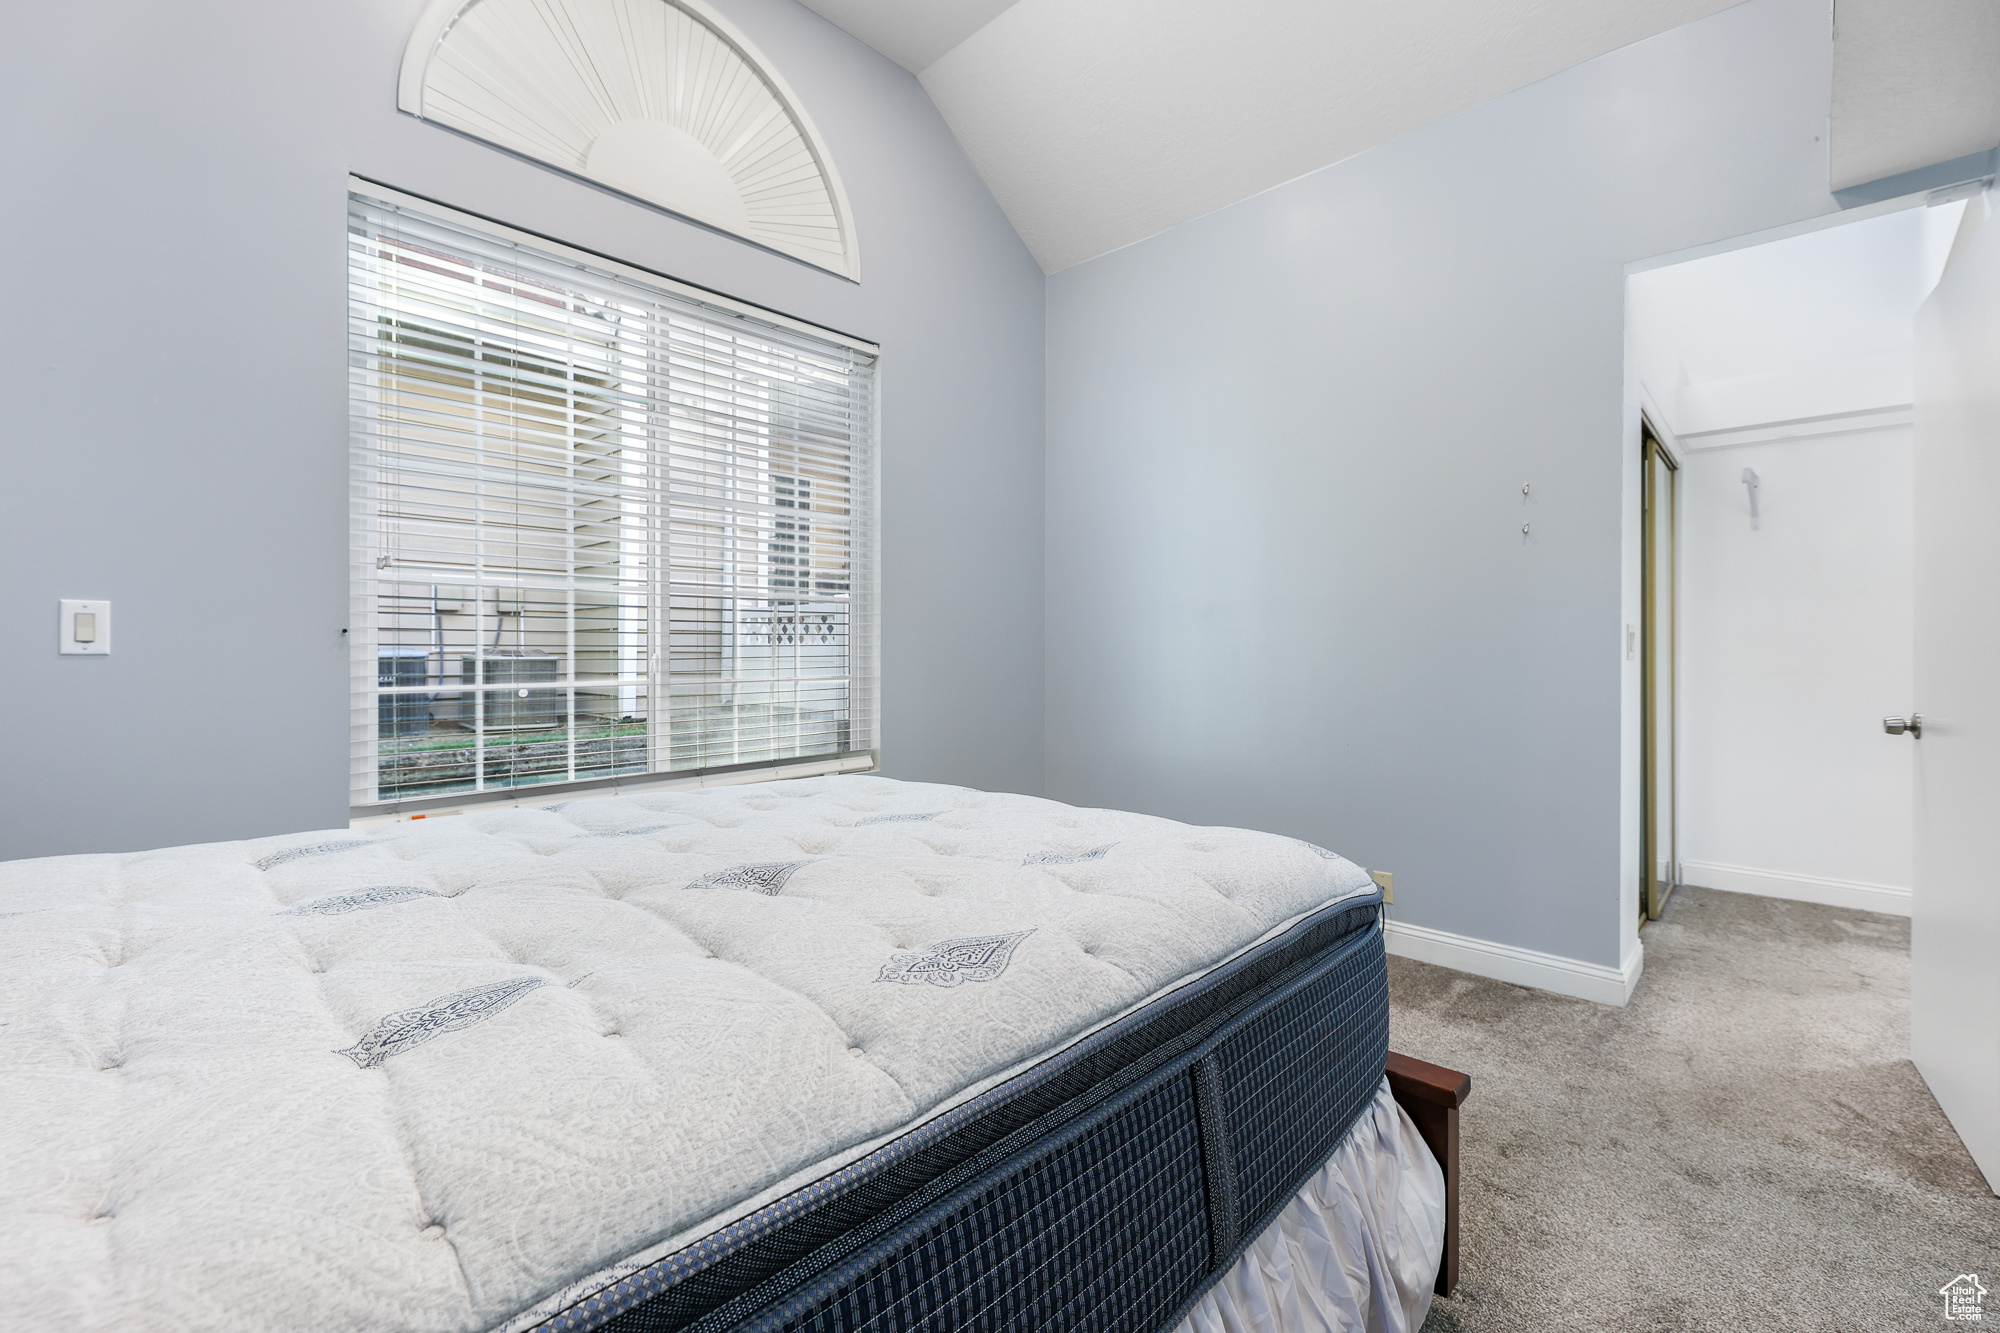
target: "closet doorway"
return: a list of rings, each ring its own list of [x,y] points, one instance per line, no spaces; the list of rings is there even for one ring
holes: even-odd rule
[[[1642,525],[1641,560],[1643,593],[1641,619],[1642,701],[1642,858],[1639,923],[1658,918],[1680,877],[1677,850],[1677,707],[1678,533],[1679,463],[1646,421],[1642,426]]]
[[[1912,903],[1919,740],[1888,720],[1925,712],[1924,734],[1944,735],[1943,715],[1918,698],[1914,673],[1916,317],[1951,256],[1985,220],[1985,201],[1945,192],[1720,250],[1643,266],[1628,277],[1627,365],[1633,414],[1622,448],[1630,478],[1632,587],[1623,662],[1632,703],[1627,877],[1622,888],[1640,921],[1658,918],[1682,885],[1908,916]]]

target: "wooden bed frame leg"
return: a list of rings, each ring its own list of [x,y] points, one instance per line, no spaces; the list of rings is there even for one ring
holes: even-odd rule
[[[1470,1076],[1390,1051],[1386,1071],[1393,1096],[1411,1118],[1425,1142],[1444,1170],[1446,1189],[1446,1214],[1443,1256],[1434,1288],[1437,1295],[1449,1296],[1457,1284],[1459,1212],[1459,1109],[1470,1093]]]

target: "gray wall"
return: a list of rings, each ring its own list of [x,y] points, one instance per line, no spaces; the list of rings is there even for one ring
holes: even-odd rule
[[[864,269],[858,286],[629,203],[395,112],[397,64],[422,0],[290,4],[227,0],[176,6],[108,0],[81,5],[7,5],[0,13],[0,124],[0,291],[7,317],[0,326],[0,655],[8,712],[0,738],[0,857],[128,849],[344,824],[347,811],[345,181],[349,171],[883,343],[884,764],[891,775],[1033,791],[1041,778],[1043,279],[913,78],[789,0],[718,0],[793,86],[828,141],[852,200]],[[59,597],[109,598],[116,606],[112,657],[58,658],[54,645]]]
[[[1270,829],[1314,840],[1397,876],[1397,918],[1412,923],[1616,967],[1622,956],[1621,906],[1638,873],[1620,848],[1627,508],[1622,322],[1625,263],[1826,212],[1830,38],[1827,0],[1758,0],[1601,58],[1355,158],[1056,276],[1049,283],[1047,795],[1063,800]]]

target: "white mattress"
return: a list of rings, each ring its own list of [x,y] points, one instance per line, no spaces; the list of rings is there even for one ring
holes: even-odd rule
[[[497,1325],[631,1256],[695,1236],[780,1186],[904,1126],[1241,949],[1292,917],[1373,887],[1352,863],[1294,839],[876,777],[835,777],[494,811],[380,828],[0,865],[0,1327],[92,1329],[480,1329]]]

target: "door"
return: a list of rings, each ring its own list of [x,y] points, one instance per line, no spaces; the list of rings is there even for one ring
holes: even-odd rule
[[[1675,460],[1647,423],[1642,426],[1642,711],[1642,861],[1640,877],[1640,921],[1658,919],[1678,879],[1676,775],[1677,709],[1677,512],[1679,469]]]
[[[2000,217],[1985,217],[1994,195],[1969,200],[1951,262],[1916,318],[1914,701],[1923,721],[1918,739],[1912,925],[1911,1045],[1915,1063],[1988,1181],[2000,1186],[2000,881],[1994,859],[2000,812],[2000,542]]]

